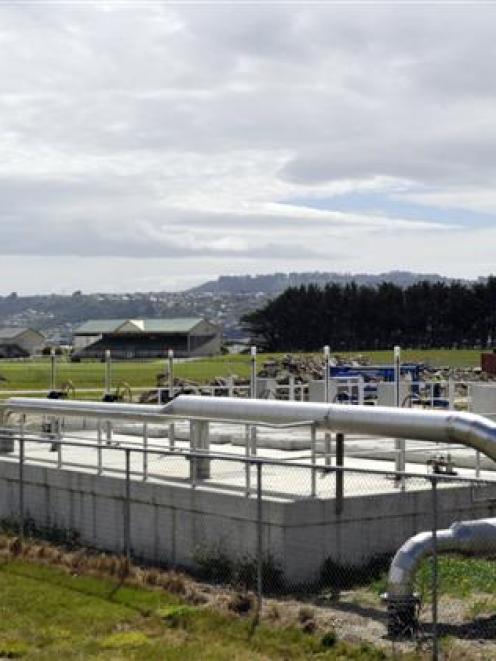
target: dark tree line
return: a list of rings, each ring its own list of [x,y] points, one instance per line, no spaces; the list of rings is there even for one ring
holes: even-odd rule
[[[418,348],[485,347],[496,341],[496,277],[491,276],[487,280],[468,284],[462,283],[420,282],[404,288],[385,282],[376,287],[359,286],[354,283],[343,285],[331,284],[324,287],[313,285],[289,288],[262,308],[244,316],[242,321],[256,343],[271,351],[317,350],[327,343],[334,350],[386,349],[396,344],[406,347]]]

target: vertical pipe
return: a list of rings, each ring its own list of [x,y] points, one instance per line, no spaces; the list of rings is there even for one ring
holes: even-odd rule
[[[475,475],[478,480],[480,478],[481,468],[481,456],[480,451],[476,450],[475,465]]]
[[[146,481],[148,477],[148,423],[144,422],[143,425],[143,475],[142,477],[143,481]]]
[[[234,380],[232,376],[228,376],[227,379],[227,388],[229,398],[234,396]]]
[[[169,398],[171,401],[174,397],[174,353],[173,349],[168,349],[168,382]],[[174,423],[169,423],[168,428],[169,448],[174,450],[175,446],[175,427]]]
[[[310,428],[311,436],[311,462],[312,466],[311,471],[311,497],[314,498],[316,497],[316,430],[316,425],[312,424]]]
[[[50,353],[50,390],[53,391],[56,389],[56,355],[55,348],[51,348]]]
[[[102,423],[99,418],[97,421],[97,474],[101,476],[103,471],[102,452]]]
[[[335,477],[336,481],[335,508],[336,514],[341,514],[343,509],[344,491],[344,470],[338,470]],[[344,434],[340,433],[336,433],[336,466],[341,469],[344,465]]]
[[[259,622],[261,617],[263,589],[263,529],[262,525],[263,518],[262,484],[262,463],[258,462],[257,465],[257,610],[256,621]]]
[[[23,414],[20,421],[19,448],[19,531],[21,540],[23,540],[25,531],[24,510],[24,471],[25,449],[24,427],[25,423],[25,417]]]
[[[438,518],[437,480],[436,477],[431,478],[432,490],[433,523],[432,536],[432,621],[433,643],[432,655],[433,661],[438,661],[438,547],[437,540]]]
[[[127,567],[129,569],[130,557],[130,460],[131,450],[126,447],[125,454],[125,468],[126,472],[125,493],[124,527],[124,551]]]

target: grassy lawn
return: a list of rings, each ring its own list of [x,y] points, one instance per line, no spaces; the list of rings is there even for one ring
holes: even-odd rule
[[[201,382],[205,382],[215,378],[234,374],[248,379],[250,372],[250,357],[245,355],[228,355],[177,363],[174,371],[178,377]],[[8,361],[0,361],[0,375],[5,380],[0,380],[0,391],[11,390],[47,389],[50,381],[50,369],[48,360],[36,360],[24,362]],[[114,387],[121,382],[126,382],[132,387],[155,387],[157,375],[164,372],[166,359],[142,362],[132,361],[113,362],[112,367],[112,379]],[[401,353],[403,361],[423,362],[436,366],[471,367],[480,365],[480,350],[406,350]],[[100,362],[92,362],[72,363],[61,360],[57,368],[57,382],[59,386],[70,380],[76,388],[103,388],[104,378],[104,365]],[[392,363],[392,351],[361,352],[375,363]],[[279,357],[285,354],[260,354],[257,359],[259,368],[268,357]],[[356,356],[356,353],[343,353],[342,356]]]
[[[220,614],[206,608],[186,606],[176,597],[165,592],[126,586],[117,587],[112,581],[66,573],[56,568],[16,560],[0,564],[1,615],[0,620],[0,658],[55,659],[118,659],[169,660],[200,659],[204,660],[321,659],[354,659],[366,661],[386,658],[385,654],[367,645],[357,645],[326,639],[322,635],[308,634],[296,628],[272,629],[262,625],[253,632],[250,619]]]

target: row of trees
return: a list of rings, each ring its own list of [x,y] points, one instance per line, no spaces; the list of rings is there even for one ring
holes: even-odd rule
[[[335,350],[385,349],[397,344],[407,347],[422,347],[427,348],[489,346],[496,340],[496,277],[489,277],[486,281],[467,284],[461,282],[443,283],[420,282],[405,288],[386,282],[377,287],[359,286],[353,283],[345,285],[330,284],[322,288],[314,285],[289,288],[262,308],[244,316],[242,321],[255,342],[271,351],[317,350],[327,343]]]

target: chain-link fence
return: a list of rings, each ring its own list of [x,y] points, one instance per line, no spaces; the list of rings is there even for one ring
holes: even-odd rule
[[[290,611],[306,631],[321,626],[345,636],[401,650],[427,649],[434,658],[448,657],[453,647],[482,650],[482,659],[496,656],[495,634],[496,580],[493,558],[496,554],[496,519],[492,518],[496,496],[496,484],[490,477],[475,479],[458,474],[398,472],[381,468],[382,463],[365,462],[363,468],[344,466],[344,437],[323,438],[321,453],[265,451],[263,457],[226,444],[224,451],[207,449],[205,421],[190,421],[187,433],[177,425],[172,436],[170,426],[136,425],[133,433],[123,434],[105,422],[88,421],[85,429],[63,430],[55,420],[45,419],[40,430],[21,419],[19,426],[8,425],[0,431],[0,518],[18,531],[21,537],[37,533],[64,541],[77,539],[80,543],[123,555],[127,562],[145,562],[187,570],[202,579],[254,596],[257,618],[284,619]],[[252,441],[253,429],[240,425],[240,434]]]

